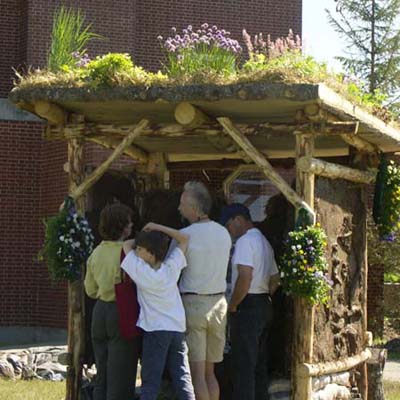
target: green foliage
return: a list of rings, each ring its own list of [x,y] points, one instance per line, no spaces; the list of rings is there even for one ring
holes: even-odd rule
[[[97,84],[111,85],[116,75],[121,74],[130,74],[133,72],[134,66],[133,62],[128,54],[116,53],[108,53],[108,54],[101,56],[96,57],[96,59],[92,61],[87,65],[87,69],[88,77],[94,82],[99,83]]]
[[[326,235],[319,225],[311,226],[290,232],[285,247],[285,251],[279,262],[280,270],[280,274],[284,291],[288,294],[305,298],[313,304],[328,304],[329,298],[331,281],[327,277],[327,264],[324,253],[326,245]]]
[[[80,272],[82,264],[85,263],[93,249],[94,239],[90,228],[85,218],[78,214],[73,203],[72,199],[67,197],[63,209],[56,215],[45,220],[45,236],[44,245],[39,255],[39,260],[47,263],[48,270],[51,277],[54,281],[59,281],[65,279],[72,281],[80,278]]]
[[[298,51],[288,51],[275,58],[269,59],[263,54],[254,54],[249,60],[244,63],[243,68],[244,72],[265,72],[274,73],[283,72],[291,75],[297,79],[301,80],[310,79],[317,82],[326,79],[328,75],[326,64],[317,62],[312,56],[305,55]]]
[[[367,232],[368,254],[368,262],[372,269],[374,265],[384,265],[385,275],[385,282],[400,282],[400,241],[397,237],[393,242],[381,241],[378,229],[369,216],[368,221]]]
[[[384,103],[387,99],[387,96],[380,91],[379,89],[375,89],[373,93],[364,90],[362,86],[358,85],[355,83],[349,83],[347,86],[347,91],[350,96],[358,103],[371,108],[377,107],[382,107]]]
[[[53,72],[60,71],[62,66],[74,67],[76,62],[76,55],[83,56],[86,52],[86,47],[89,41],[101,38],[101,36],[91,32],[91,24],[85,25],[85,17],[80,10],[76,11],[72,9],[68,9],[63,6],[55,12],[53,20],[53,25],[51,37],[51,45],[48,57],[48,69]]]
[[[395,237],[400,231],[400,166],[396,164],[392,159],[388,163],[385,158],[382,156],[381,162],[379,168],[376,181],[373,212],[374,221],[376,222],[379,234],[382,239],[391,242],[395,241]]]
[[[347,72],[360,78],[367,86],[367,92],[374,93],[378,89],[390,98],[400,89],[400,26],[398,18],[398,14],[400,7],[400,0],[341,0],[337,8],[338,14],[334,16],[328,11],[328,17],[332,26],[347,41],[348,56],[339,58]]]

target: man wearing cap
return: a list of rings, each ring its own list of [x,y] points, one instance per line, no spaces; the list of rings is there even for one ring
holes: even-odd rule
[[[234,203],[225,207],[222,211],[220,223],[226,227],[236,242],[232,260],[232,295],[228,307],[230,314],[230,331],[233,367],[233,400],[263,400],[268,399],[267,351],[266,342],[272,319],[272,309],[271,296],[279,284],[279,275],[272,247],[259,230],[255,228],[251,219],[249,209],[242,204]]]

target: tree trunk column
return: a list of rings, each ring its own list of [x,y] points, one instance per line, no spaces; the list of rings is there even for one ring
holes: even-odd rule
[[[84,355],[85,331],[85,324],[83,283],[85,268],[82,264],[81,269],[81,279],[68,283],[68,342],[69,364],[67,372],[66,400],[80,400],[80,393],[82,377],[82,363]],[[68,168],[69,178],[68,182],[69,190],[71,194],[80,184],[83,180],[84,176],[83,151],[83,140],[79,138],[75,138],[68,141]],[[83,196],[76,200],[77,211],[83,214],[85,209],[85,200]]]
[[[294,348],[292,354],[292,382],[293,394],[292,398],[295,400],[307,400],[311,399],[312,391],[312,377],[305,377],[300,372],[299,366],[303,363],[312,363],[313,353],[314,319],[314,307],[305,300],[297,297],[294,300],[294,327],[293,344]],[[297,167],[297,162],[301,157],[306,156],[312,157],[314,150],[314,136],[310,134],[296,134],[296,192],[313,210],[314,206],[314,174],[302,171]]]

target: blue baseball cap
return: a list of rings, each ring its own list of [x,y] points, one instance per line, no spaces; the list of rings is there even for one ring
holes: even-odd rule
[[[220,217],[219,222],[221,225],[225,226],[226,224],[230,219],[235,217],[239,215],[245,216],[246,218],[251,219],[249,208],[244,205],[240,203],[233,203],[231,204],[223,207],[221,213]]]

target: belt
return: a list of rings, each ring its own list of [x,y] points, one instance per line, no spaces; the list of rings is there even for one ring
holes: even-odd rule
[[[204,294],[192,292],[184,292],[180,294],[183,295],[190,295],[207,296],[214,296],[223,295],[226,293],[224,292],[214,293],[208,294]]]

